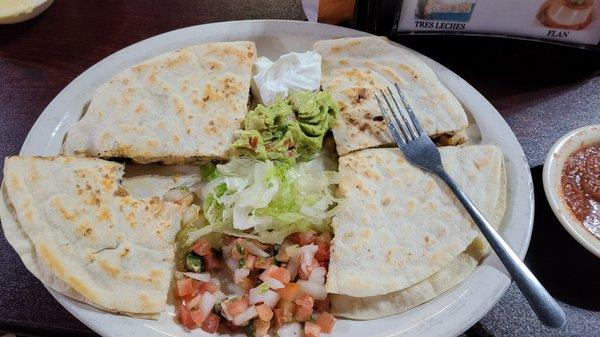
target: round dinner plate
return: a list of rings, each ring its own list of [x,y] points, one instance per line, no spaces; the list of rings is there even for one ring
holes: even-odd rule
[[[221,41],[252,40],[256,43],[259,55],[274,59],[287,52],[312,50],[313,42],[324,39],[364,36],[369,34],[359,31],[330,25],[295,21],[262,20],[215,23],[184,28],[156,36],[130,46],[106,58],[84,72],[68,85],[45,109],[29,133],[21,150],[21,155],[57,155],[65,135],[71,124],[79,118],[83,108],[90,100],[95,89],[122,70],[159,54],[187,46],[206,42]],[[339,319],[331,336],[446,336],[459,334],[478,321],[501,297],[511,282],[496,255],[492,254],[483,260],[465,281],[434,299],[404,313],[385,318],[366,321]],[[440,80],[455,95],[465,108],[471,121],[470,133],[475,143],[496,144],[501,148],[504,155],[507,177],[507,209],[499,232],[522,259],[525,255],[531,235],[534,209],[532,180],[524,153],[514,134],[495,108],[478,92],[465,81],[451,71],[427,57],[419,55],[435,72]],[[184,336],[190,334],[174,321],[174,307],[169,305],[158,321],[146,320],[108,313],[71,299],[50,289],[52,295],[71,313],[96,332],[105,336]],[[209,336],[200,330],[192,332],[194,336]]]

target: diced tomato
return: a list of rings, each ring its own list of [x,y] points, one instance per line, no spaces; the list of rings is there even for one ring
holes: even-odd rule
[[[247,309],[249,305],[248,303],[248,299],[246,296],[242,296],[240,299],[230,302],[227,306],[227,310],[231,317],[235,317],[236,316]]]
[[[196,328],[197,326],[191,315],[191,313],[184,305],[180,305],[179,307],[178,314],[179,322],[185,327],[190,330]]]
[[[258,314],[261,320],[269,322],[271,320],[273,316],[273,312],[271,308],[265,304],[261,304],[255,307]]]
[[[292,314],[296,312],[297,306],[292,301],[286,300],[280,300],[277,305],[277,308],[282,309],[285,311],[283,312],[288,312],[292,313]]]
[[[315,305],[314,303],[315,310],[319,311],[320,312],[328,311],[330,307],[330,303],[329,298],[328,296],[325,300],[315,300]]]
[[[330,257],[330,244],[328,243],[318,243],[317,246],[318,248],[315,254],[315,259],[319,262],[324,262],[329,261]]]
[[[298,272],[300,279],[307,280],[308,280],[310,273],[312,273],[313,269],[317,267],[319,267],[319,263],[314,257],[310,264],[309,263],[306,267],[306,273],[301,266],[298,271]]]
[[[284,268],[280,267],[275,267],[274,269],[270,269],[269,276],[270,277],[275,279],[279,281],[284,284],[290,283],[291,277],[291,276],[288,270]]]
[[[201,294],[206,293],[204,292],[214,293],[218,290],[217,286],[212,282],[200,282],[200,284],[198,288],[198,292]]]
[[[214,333],[218,331],[220,320],[220,316],[217,315],[211,312],[206,318],[202,324],[201,329],[208,333]]]
[[[192,310],[194,311],[190,311],[191,318],[195,323],[198,327],[199,326],[203,323],[204,319],[204,316],[201,310]]]
[[[321,327],[318,325],[314,323],[310,322],[306,322],[304,326],[304,336],[307,337],[319,337],[321,332]]]
[[[265,321],[265,320],[260,319],[256,319],[253,323],[255,332],[254,331],[254,336],[261,337],[268,334],[268,331],[270,327],[270,320]]]
[[[211,251],[209,253],[201,257],[204,263],[204,267],[208,270],[212,270],[216,269],[219,265],[219,260],[217,256]]]
[[[289,284],[285,284],[284,288],[274,290],[280,295],[280,296],[282,300],[287,300],[291,301],[295,300],[298,296],[300,294],[301,290],[299,285],[295,283],[287,283]]]
[[[296,309],[296,313],[295,311],[294,318],[299,322],[304,322],[309,321],[313,312],[313,308],[311,307],[297,306]]]
[[[244,268],[251,270],[253,270],[255,267],[255,263],[257,259],[255,255],[248,254],[245,258],[245,263]]]
[[[299,233],[295,233],[289,236],[288,237],[287,239],[294,243],[300,245],[298,246],[303,246],[308,245],[315,242],[316,236],[314,232],[312,231],[307,231],[309,232]]]
[[[255,261],[254,267],[258,269],[267,269],[273,265],[273,261],[271,257],[267,258],[261,257]]]
[[[269,269],[265,270],[259,277],[262,281],[266,281],[267,278],[273,278],[285,284],[289,283],[291,279],[291,276],[288,270],[284,268],[275,266],[274,265],[269,267]]]
[[[192,278],[183,278],[185,279],[178,280],[177,283],[177,293],[178,297],[182,298],[183,297],[192,295],[195,293],[195,289]]]
[[[247,292],[248,291],[254,286],[253,282],[250,278],[246,277],[242,279],[238,285],[245,291]]]
[[[225,320],[225,324],[226,328],[232,332],[236,332],[240,330],[243,327],[235,325],[234,322],[227,320]]]
[[[209,255],[208,254],[212,252],[211,251],[211,247],[210,243],[206,240],[202,239],[200,239],[192,246],[192,250],[197,254],[201,256]]]
[[[314,304],[314,300],[313,297],[307,294],[303,294],[294,300],[294,303],[300,306],[312,308]]]
[[[236,240],[236,237],[228,235],[224,235],[222,241],[223,239],[223,245],[227,246],[231,244],[232,242]]]
[[[290,312],[286,312],[282,309],[275,309],[273,310],[275,319],[276,327],[280,327],[285,324],[290,322],[293,321],[293,314]]]
[[[331,332],[336,321],[335,317],[329,313],[324,311],[321,314],[316,321],[316,324],[320,326],[323,333],[331,333]]]

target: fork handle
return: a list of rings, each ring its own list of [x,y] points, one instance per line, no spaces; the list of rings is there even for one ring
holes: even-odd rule
[[[565,315],[562,309],[553,298],[492,226],[458,185],[454,179],[448,175],[441,165],[434,169],[434,173],[444,180],[471,216],[497,255],[500,259],[542,323],[549,327],[558,328],[564,325],[565,321]]]

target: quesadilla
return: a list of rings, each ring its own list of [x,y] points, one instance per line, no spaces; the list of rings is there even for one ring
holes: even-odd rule
[[[235,132],[241,128],[241,124],[247,111],[252,64],[256,55],[254,42],[239,41],[211,43],[192,46],[164,54],[130,68],[118,74],[96,91],[84,116],[71,127],[62,149],[62,155],[88,156],[108,158],[113,157],[131,158],[140,163],[161,161],[170,162],[188,162],[199,158],[226,159]]]
[[[332,96],[340,105],[339,121],[332,127],[338,153],[342,156],[352,151],[389,145],[393,142],[374,95],[376,91],[398,83],[428,135],[441,141],[443,145],[454,145],[464,142],[466,138],[464,130],[468,125],[466,113],[459,102],[438,79],[433,71],[415,54],[404,48],[390,43],[387,39],[380,37],[362,37],[317,41],[313,48],[322,55],[322,88],[331,92]]]
[[[341,157],[339,162],[340,182],[338,193],[343,200],[337,213],[332,220],[334,236],[327,282],[327,292],[358,297],[366,297],[383,295],[410,287],[440,271],[466,249],[477,236],[478,231],[472,220],[446,185],[432,175],[409,164],[397,149],[366,149]],[[448,173],[455,179],[480,209],[495,210],[501,193],[502,181],[502,154],[495,145],[471,145],[456,147],[441,147],[440,151],[443,163]]]
[[[162,201],[157,197],[137,200],[129,196],[119,183],[123,173],[123,165],[98,159],[62,157],[8,157],[5,162],[0,214],[6,238],[20,255],[25,266],[47,286],[68,296],[106,310],[142,317],[156,317],[164,309],[174,265],[174,240],[181,221],[181,210],[179,205]]]
[[[482,257],[489,253],[490,248],[484,236],[480,233],[464,252],[439,271],[426,279],[407,288],[387,294],[368,297],[355,297],[332,294],[331,299],[331,310],[333,314],[353,319],[375,319],[401,313],[429,301],[464,281],[473,271]],[[496,229],[500,226],[506,206],[506,175],[502,164],[499,195],[494,209],[479,208]]]

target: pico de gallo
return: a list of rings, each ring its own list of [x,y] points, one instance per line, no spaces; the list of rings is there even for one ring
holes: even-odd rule
[[[267,245],[252,239],[224,235],[220,250],[213,248],[208,240],[201,238],[194,243],[184,259],[185,272],[176,272],[176,285],[174,292],[177,299],[177,319],[187,329],[201,329],[209,333],[224,332],[242,332],[252,337],[278,336],[282,337],[295,336],[317,337],[332,331],[336,318],[329,313],[329,302],[325,284],[330,254],[331,233],[308,232],[291,234],[279,245]]]

